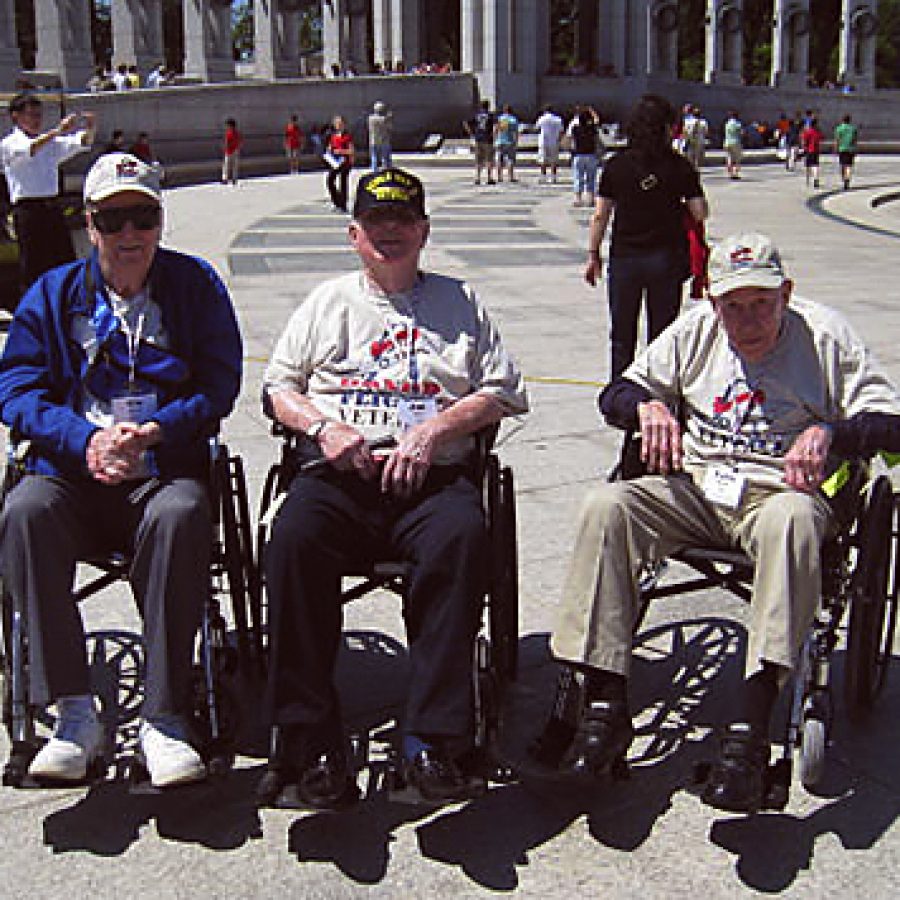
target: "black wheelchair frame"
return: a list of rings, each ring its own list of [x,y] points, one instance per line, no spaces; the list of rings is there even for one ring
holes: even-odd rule
[[[512,468],[502,465],[492,448],[497,429],[492,428],[478,435],[473,474],[482,488],[483,504],[491,554],[490,582],[485,596],[482,619],[482,632],[477,637],[473,657],[475,740],[477,767],[499,776],[500,766],[496,765],[493,753],[499,731],[502,695],[508,683],[516,678],[518,662],[518,577],[514,480]],[[278,497],[285,494],[298,471],[297,447],[305,437],[289,432],[276,422],[271,431],[282,440],[279,460],[270,467],[262,490],[258,523],[256,559],[260,582],[260,604],[253,618],[258,622],[267,622],[263,563],[267,534],[279,506]],[[341,590],[341,603],[348,603],[378,589],[385,589],[403,598],[410,567],[406,562],[386,558],[347,571],[341,576],[352,582]],[[258,653],[265,658],[264,624],[256,633]],[[277,746],[277,730],[273,730],[272,745]],[[316,459],[306,465],[319,466],[323,460]]]
[[[249,617],[258,606],[252,532],[242,458],[229,454],[227,447],[213,438],[210,442],[210,492],[213,526],[211,539],[210,590],[203,610],[194,680],[193,726],[200,740],[200,750],[212,774],[221,774],[230,768],[239,721],[238,702],[231,681],[239,669],[244,670],[253,664],[254,652]],[[28,766],[42,744],[35,727],[43,711],[30,702],[28,694],[28,646],[26,612],[0,583],[0,624],[3,630],[0,657],[2,720],[11,741],[10,755],[3,772],[2,784],[17,787],[35,787],[27,775]],[[93,573],[72,593],[77,603],[120,581],[128,579],[130,560],[128,554],[118,551],[78,561]],[[10,441],[0,503],[27,471],[28,443]],[[227,593],[229,597],[235,626],[236,646],[230,642],[220,599]],[[128,776],[138,784],[145,779],[140,767],[132,763]],[[103,760],[100,768],[88,773],[89,781],[104,776],[109,761]]]
[[[795,750],[798,756],[800,784],[812,791],[825,776],[826,756],[836,706],[831,681],[831,658],[847,620],[846,654],[843,669],[844,701],[851,722],[857,722],[872,709],[884,687],[890,662],[900,591],[900,502],[887,475],[879,474],[868,485],[869,467],[861,460],[849,465],[849,477],[833,503],[837,531],[825,541],[822,550],[822,597],[814,623],[803,644],[798,668],[793,674],[789,708],[783,736],[781,755],[769,766],[765,808],[783,809],[788,801]],[[720,587],[749,602],[754,563],[744,551],[686,547],[669,557],[691,570],[683,577],[670,582],[667,562],[661,559],[646,566],[639,580],[640,606],[633,633],[638,634],[652,600]],[[553,734],[554,721],[574,729],[580,709],[578,680],[572,667],[561,667],[553,710],[545,735]],[[610,481],[644,474],[636,438],[626,435],[618,464],[610,474]]]

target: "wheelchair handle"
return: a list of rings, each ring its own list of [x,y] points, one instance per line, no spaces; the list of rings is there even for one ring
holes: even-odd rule
[[[396,440],[393,436],[388,435],[371,440],[367,445],[370,451],[374,450],[390,448],[396,446]],[[324,468],[330,464],[328,459],[322,456],[303,463],[300,467],[301,472],[310,472],[317,471]]]

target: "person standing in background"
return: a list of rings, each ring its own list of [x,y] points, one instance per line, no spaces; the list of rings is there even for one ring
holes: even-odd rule
[[[611,380],[619,376],[634,359],[638,322],[643,300],[646,294],[648,344],[676,319],[680,308],[682,283],[689,274],[689,252],[685,226],[686,210],[693,222],[703,222],[708,216],[708,207],[696,168],[672,147],[672,127],[677,120],[677,112],[667,100],[655,95],[645,95],[638,103],[625,126],[629,145],[606,162],[600,182],[598,202],[590,224],[588,261],[583,277],[593,287],[600,277],[602,266],[601,247],[610,219],[613,223],[608,270],[611,358]]]
[[[819,177],[821,144],[824,136],[818,125],[818,119],[813,117],[801,132],[800,138],[803,151],[806,176],[806,186],[809,187],[811,182],[814,189],[820,187]]]
[[[223,184],[231,183],[233,187],[237,185],[239,174],[240,154],[243,143],[243,137],[234,118],[228,118],[226,122],[226,126],[223,143],[223,162],[221,179]]]
[[[741,178],[740,174],[743,145],[743,126],[735,111],[730,111],[723,128],[723,148],[726,154],[727,172],[730,179],[737,180]]]
[[[541,172],[541,180],[556,183],[559,158],[561,137],[564,130],[564,123],[560,116],[556,115],[550,106],[546,106],[535,124],[539,131],[538,152],[538,160]],[[550,173],[548,179],[548,168]]]
[[[303,134],[300,128],[297,114],[292,114],[285,128],[284,135],[284,146],[285,152],[288,162],[290,174],[295,174],[299,172],[299,160],[300,152],[303,140]]]
[[[852,123],[851,117],[848,113],[843,118],[842,122],[835,128],[834,135],[835,149],[838,155],[844,191],[849,189],[854,161],[857,150],[858,132],[857,126]]]
[[[595,197],[598,162],[599,116],[593,108],[587,107],[579,110],[569,127],[568,134],[571,141],[574,198],[573,205],[576,207],[593,205]]]
[[[0,158],[7,179],[14,223],[19,245],[19,262],[22,287],[27,288],[37,278],[50,269],[75,259],[75,253],[67,222],[57,202],[59,190],[59,166],[68,159],[90,148],[95,134],[96,121],[93,113],[71,113],[54,127],[42,132],[43,104],[37,97],[29,93],[20,93],[10,101],[9,110],[14,126],[13,132],[0,142]]]
[[[497,173],[497,181],[502,183],[504,166],[507,168],[509,182],[516,182],[515,171],[516,153],[519,134],[519,120],[513,113],[510,105],[506,104],[503,108],[503,112],[498,118],[495,128],[495,142]]]
[[[373,105],[373,111],[368,117],[368,128],[371,170],[375,171],[392,167],[392,150],[391,146],[392,128],[392,113],[388,111],[386,105],[381,101],[376,101]]]
[[[491,112],[488,100],[482,100],[479,109],[471,119],[463,123],[466,132],[473,141],[476,172],[474,185],[480,185],[482,168],[486,168],[487,185],[496,184],[493,174],[493,158],[494,154],[493,145],[496,116]]]
[[[331,134],[328,138],[325,160],[329,170],[326,180],[326,186],[335,211],[347,213],[349,174],[353,166],[355,150],[352,137],[342,116],[334,116]]]

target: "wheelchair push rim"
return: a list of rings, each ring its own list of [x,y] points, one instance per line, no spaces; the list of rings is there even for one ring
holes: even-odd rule
[[[888,477],[880,476],[872,486],[858,529],[857,538],[858,551],[852,581],[845,672],[845,698],[850,716],[858,718],[871,709],[884,687],[890,662],[897,608],[900,558],[898,551],[898,509]]]

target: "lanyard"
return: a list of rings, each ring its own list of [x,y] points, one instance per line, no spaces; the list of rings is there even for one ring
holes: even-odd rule
[[[142,308],[137,321],[136,327],[132,330],[123,316],[121,325],[126,336],[128,350],[129,372],[129,390],[133,392],[136,382],[136,373],[137,359],[139,348],[145,317],[145,309]]]

